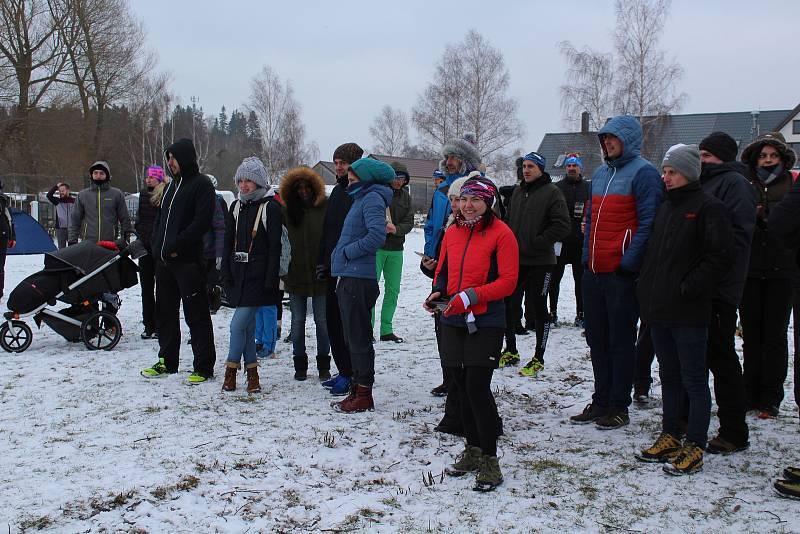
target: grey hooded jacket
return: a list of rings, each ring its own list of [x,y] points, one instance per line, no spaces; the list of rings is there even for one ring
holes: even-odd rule
[[[70,217],[68,240],[71,243],[77,242],[79,238],[96,242],[104,240],[112,241],[116,239],[116,231],[117,223],[121,226],[123,233],[133,232],[133,228],[122,191],[110,186],[110,169],[107,163],[103,161],[97,161],[90,168],[90,172],[95,169],[105,170],[109,179],[99,185],[93,182],[89,187],[80,191]]]

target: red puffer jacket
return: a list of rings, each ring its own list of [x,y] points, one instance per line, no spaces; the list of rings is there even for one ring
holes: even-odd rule
[[[494,217],[487,228],[482,221],[474,228],[453,224],[446,232],[444,236],[434,282],[433,290],[438,291],[444,296],[453,296],[464,290],[473,289],[477,300],[467,309],[476,316],[476,327],[505,327],[505,308],[503,299],[511,295],[516,288],[519,266],[519,250],[516,238],[508,225]],[[465,327],[466,323],[463,316],[441,317],[442,324]]]

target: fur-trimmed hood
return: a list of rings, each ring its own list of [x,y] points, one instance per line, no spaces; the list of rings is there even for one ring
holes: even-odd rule
[[[740,159],[751,171],[757,167],[759,154],[764,146],[770,146],[776,149],[781,157],[782,164],[787,172],[793,168],[797,158],[795,152],[786,144],[783,135],[778,132],[772,132],[763,135],[744,149]]]
[[[477,148],[475,134],[467,133],[461,138],[451,140],[444,145],[441,152],[442,158],[439,165],[441,171],[446,173],[446,169],[445,165],[447,156],[452,155],[460,159],[463,163],[459,174],[464,175],[475,170],[478,170],[481,163],[481,155]]]
[[[308,167],[297,167],[289,170],[281,181],[279,192],[281,198],[287,205],[296,199],[297,195],[292,192],[297,183],[304,180],[309,184],[312,190],[314,199],[313,206],[317,207],[321,205],[326,197],[324,180],[314,171]]]

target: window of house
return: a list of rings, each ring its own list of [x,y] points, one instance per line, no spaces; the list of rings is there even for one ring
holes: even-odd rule
[[[793,120],[792,123],[792,133],[795,134],[800,134],[800,120]]]

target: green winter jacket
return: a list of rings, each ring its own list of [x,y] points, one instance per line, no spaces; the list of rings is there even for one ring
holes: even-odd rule
[[[414,213],[411,204],[411,197],[407,186],[399,189],[393,189],[393,195],[391,204],[389,208],[391,219],[396,228],[396,234],[387,234],[385,243],[381,249],[389,251],[402,251],[404,246],[405,236],[413,229],[414,221]]]
[[[569,236],[571,229],[570,218],[564,196],[556,185],[552,183],[549,175],[545,173],[532,183],[522,182],[514,191],[510,201],[507,216],[509,225],[518,239],[520,265],[532,266],[557,264],[553,245]]]

